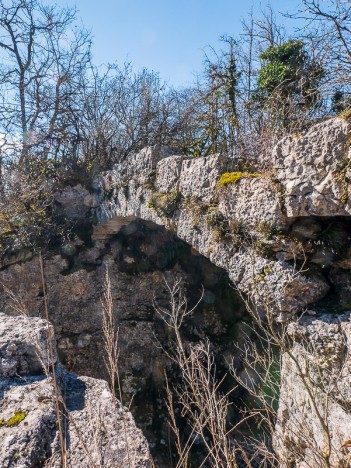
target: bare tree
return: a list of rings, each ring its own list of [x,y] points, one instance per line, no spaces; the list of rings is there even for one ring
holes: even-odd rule
[[[66,127],[65,117],[68,111],[70,102],[78,91],[78,78],[83,71],[89,58],[90,50],[90,35],[84,29],[73,27],[76,16],[76,9],[46,6],[39,0],[0,0],[0,49],[1,53],[0,86],[2,100],[1,115],[3,131],[14,139],[21,148],[21,160],[25,159],[30,148],[42,143],[44,150],[42,154],[47,155],[54,142],[64,142]]]
[[[97,68],[92,65],[89,71],[88,78],[81,86],[82,94],[80,103],[81,113],[72,113],[72,124],[78,137],[79,146],[75,151],[77,157],[90,164],[94,164],[103,168],[110,167],[116,162],[124,159],[132,152],[136,152],[146,146],[153,145],[169,145],[176,148],[180,139],[176,137],[185,129],[182,100],[179,93],[162,81],[157,73],[144,69],[136,73],[130,63],[126,63],[122,66],[110,65],[106,68]]]
[[[331,96],[334,96],[334,100],[344,101],[344,107],[348,107],[350,102],[346,102],[350,94],[351,54],[351,6],[349,0],[330,0],[325,2],[318,0],[303,0],[301,6],[297,12],[288,14],[289,17],[304,21],[303,27],[300,26],[297,32],[309,42],[311,52],[322,61],[327,73],[324,82],[324,92],[326,99],[331,100]]]

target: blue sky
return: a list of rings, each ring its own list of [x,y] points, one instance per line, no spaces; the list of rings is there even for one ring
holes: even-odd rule
[[[94,40],[93,54],[95,64],[131,61],[137,70],[144,67],[160,72],[162,78],[177,86],[185,86],[191,82],[196,72],[201,70],[204,49],[209,45],[218,46],[218,37],[224,34],[235,35],[240,32],[240,19],[245,17],[252,7],[257,11],[267,3],[254,0],[115,0],[58,0],[54,2],[60,5],[77,6],[84,25],[93,32]],[[271,0],[272,7],[278,11],[284,11],[298,3],[292,0]]]

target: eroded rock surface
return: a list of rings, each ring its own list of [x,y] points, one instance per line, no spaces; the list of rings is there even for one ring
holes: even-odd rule
[[[97,201],[99,222],[94,234],[96,239],[105,238],[117,232],[123,224],[137,218],[152,221],[176,232],[179,237],[187,242],[217,265],[227,270],[232,281],[244,292],[255,289],[255,280],[265,274],[266,299],[273,295],[277,303],[277,314],[283,321],[307,305],[323,297],[330,288],[320,275],[309,274],[307,278],[287,262],[296,256],[293,243],[281,240],[273,246],[278,261],[269,262],[261,252],[248,244],[244,249],[232,235],[240,224],[250,233],[260,232],[270,226],[271,230],[285,228],[301,216],[343,216],[351,214],[349,198],[349,144],[350,124],[348,120],[335,118],[314,126],[305,134],[286,137],[276,147],[272,154],[274,169],[273,174],[262,174],[257,177],[241,176],[233,183],[218,188],[221,173],[225,172],[225,164],[220,155],[197,159],[191,159],[180,156],[169,156],[169,152],[161,148],[149,148],[117,165],[101,177],[98,183],[99,196]],[[318,237],[320,226],[311,224],[307,226],[301,222],[293,231],[297,238],[307,236],[312,240]],[[331,266],[334,260],[333,252],[328,252],[324,249],[315,253],[313,263],[323,266]],[[252,265],[250,275],[242,275],[241,264]],[[293,288],[284,287],[293,281]]]
[[[262,174],[254,177],[239,175],[233,183],[219,187],[220,175],[227,170],[219,154],[196,160],[162,154],[162,150],[155,148],[127,160],[102,176],[97,186],[99,193],[97,210],[99,223],[94,232],[95,239],[105,239],[114,234],[124,223],[136,218],[152,221],[174,231],[197,251],[228,272],[230,278],[243,293],[249,294],[259,308],[269,303],[279,320],[288,321],[307,306],[327,297],[323,314],[317,310],[314,318],[304,318],[290,331],[294,344],[291,355],[284,356],[276,440],[276,449],[283,466],[304,468],[308,466],[347,466],[350,431],[349,378],[350,372],[349,315],[342,315],[350,303],[350,224],[351,204],[349,195],[350,185],[350,121],[337,118],[316,125],[304,134],[288,136],[277,145],[272,156],[274,169],[272,174]],[[312,394],[304,385],[303,376],[311,362]],[[320,411],[318,416],[312,398],[313,394]]]
[[[300,468],[329,466],[334,467],[348,467],[351,453],[350,447],[351,421],[351,334],[350,311],[337,317],[326,315],[318,317],[304,317],[299,323],[289,324],[289,333],[294,342],[293,350],[283,356],[282,382],[275,438],[275,448],[280,458],[280,467],[287,468],[293,466]]]
[[[47,368],[52,360],[55,364],[57,360],[55,343],[53,338],[54,334],[52,325],[43,320],[37,318],[31,319],[25,316],[13,317],[9,317],[0,312],[0,378],[13,377],[20,375],[27,375],[32,376],[42,372],[43,366]],[[49,357],[50,345],[52,352],[50,361]]]
[[[61,468],[64,456],[69,467],[114,466],[151,467],[152,463],[147,443],[140,430],[136,428],[133,418],[112,395],[106,382],[87,377],[80,377],[75,374],[69,373],[56,362],[56,385],[50,372],[38,376],[38,361],[45,360],[50,369],[53,363],[46,349],[55,346],[51,325],[43,319],[20,317],[13,318],[0,313],[1,361],[9,351],[12,357],[20,364],[10,372],[6,366],[0,367],[0,465],[5,468],[14,467],[52,466]],[[58,430],[58,406],[61,413],[61,431]]]
[[[94,239],[105,239],[117,232],[124,223],[136,218],[152,221],[176,232],[179,237],[195,248],[198,252],[207,257],[216,265],[228,271],[229,277],[243,292],[253,291],[258,278],[264,286],[259,288],[266,293],[260,300],[256,294],[257,305],[263,307],[266,299],[273,295],[275,299],[278,318],[284,321],[308,304],[321,298],[328,292],[329,286],[320,275],[303,275],[282,259],[273,261],[266,258],[249,243],[244,247],[232,236],[241,224],[248,233],[258,231],[264,226],[269,226],[273,229],[286,224],[286,220],[281,203],[281,196],[275,182],[267,175],[253,178],[243,177],[235,183],[219,188],[218,184],[221,174],[226,170],[219,155],[198,159],[185,159],[181,156],[168,156],[168,153],[162,154],[158,148],[149,148],[148,152],[142,152],[117,165],[100,179],[98,188],[99,194],[98,215],[100,224],[95,228]]]
[[[328,120],[312,127],[306,134],[285,137],[276,147],[273,154],[277,180],[281,183],[284,194],[286,212],[288,217],[305,216],[334,216],[351,214],[351,200],[349,200],[350,162],[350,135],[351,127],[349,121],[339,118]]]
[[[228,293],[228,277],[264,311],[267,300],[279,320],[286,322],[300,314],[305,307],[319,300],[325,301],[322,309],[312,307],[314,316],[291,323],[289,331],[294,342],[291,355],[284,356],[279,410],[275,445],[283,467],[325,466],[320,462],[329,449],[330,467],[338,466],[339,458],[349,455],[344,446],[350,438],[350,346],[349,309],[351,298],[351,207],[349,199],[349,142],[350,122],[333,118],[314,127],[304,134],[287,137],[279,143],[273,153],[274,172],[253,177],[242,175],[234,183],[219,187],[220,177],[227,169],[220,155],[194,159],[172,154],[165,148],[148,148],[128,158],[100,177],[93,195],[80,186],[64,188],[54,197],[65,215],[76,222],[80,228],[62,247],[45,258],[44,265],[50,312],[57,337],[59,355],[68,367],[93,376],[104,376],[100,303],[106,269],[110,272],[116,319],[120,328],[120,367],[124,395],[133,395],[139,422],[152,444],[164,439],[167,429],[160,391],[168,364],[156,341],[167,346],[167,331],[156,317],[152,305],[154,293],[162,305],[167,303],[162,276],[180,275],[195,297],[204,283],[205,293],[200,310],[185,325],[185,333],[188,340],[210,337],[216,355],[227,361],[232,358],[233,341],[237,340],[246,314],[237,296]],[[20,335],[3,344],[0,331],[0,370],[3,374],[2,387],[9,402],[0,417],[6,422],[23,409],[27,417],[13,429],[24,428],[27,422],[34,441],[25,432],[17,434],[19,446],[10,440],[3,453],[4,463],[9,463],[9,456],[27,463],[20,454],[25,445],[30,463],[40,463],[53,453],[58,454],[55,409],[50,394],[53,383],[43,376],[33,376],[40,368],[32,343]],[[105,383],[89,378],[81,378],[61,371],[67,390],[67,405],[72,423],[70,427],[71,461],[78,466],[89,466],[78,435],[86,429],[85,446],[94,436],[93,454],[113,466],[112,452],[126,457],[126,444],[109,431],[96,437],[94,418],[105,414],[109,427],[113,424],[108,408],[114,405]],[[4,313],[18,315],[6,288],[13,292],[30,315],[43,316],[43,295],[38,258],[28,251],[1,259],[0,283],[6,287],[0,291]],[[328,422],[329,439],[296,366],[306,369],[311,362],[323,371],[311,375],[316,386],[313,391],[322,415]],[[135,434],[137,447],[145,447],[142,436],[117,404],[116,412],[130,422],[130,438]],[[97,439],[107,448],[103,455],[96,449]],[[192,248],[178,250],[179,237]],[[4,423],[0,429],[10,437],[10,427]],[[91,409],[101,405],[100,415],[91,415]],[[97,219],[98,223],[91,240],[91,225]],[[26,376],[12,385],[16,373]],[[42,343],[47,340],[49,327],[41,336]],[[33,326],[31,340],[39,331]],[[36,394],[43,395],[37,406]],[[306,444],[308,434],[314,445]],[[328,379],[334,384],[326,388]],[[207,264],[201,255],[211,260]]]

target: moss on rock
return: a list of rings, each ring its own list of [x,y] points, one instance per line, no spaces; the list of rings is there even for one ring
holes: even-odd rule
[[[218,188],[235,183],[239,181],[243,178],[255,178],[262,177],[263,174],[258,173],[238,172],[227,172],[222,174],[219,181],[217,185]]]
[[[18,425],[26,418],[27,414],[25,411],[18,411],[9,419],[5,421],[6,420],[0,420],[0,428],[3,427],[13,427]]]

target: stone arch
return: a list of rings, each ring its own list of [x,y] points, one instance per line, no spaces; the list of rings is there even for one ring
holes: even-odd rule
[[[328,284],[318,275],[305,276],[296,270],[284,257],[267,258],[253,249],[252,245],[240,246],[230,231],[240,225],[250,234],[258,231],[261,226],[285,226],[288,220],[281,205],[281,195],[270,175],[257,173],[254,178],[247,174],[237,173],[237,182],[218,188],[221,175],[225,171],[220,154],[198,159],[191,159],[176,155],[171,155],[164,148],[152,147],[133,155],[100,177],[96,185],[98,223],[94,231],[94,239],[104,239],[118,232],[123,226],[136,219],[151,221],[170,230],[217,266],[226,270],[234,284],[244,293],[249,293],[258,306],[262,306],[262,293],[274,299],[276,316],[281,320],[286,320],[309,304],[323,297],[329,290]],[[255,293],[257,279],[261,281],[259,294]],[[284,245],[277,248],[284,251]]]

